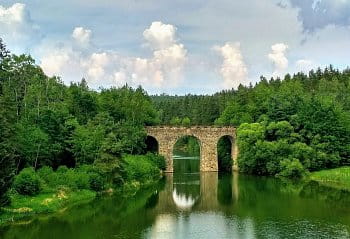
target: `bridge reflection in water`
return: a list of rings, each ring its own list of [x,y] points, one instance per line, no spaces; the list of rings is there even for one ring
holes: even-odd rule
[[[167,213],[184,212],[217,211],[221,208],[226,211],[228,205],[232,209],[232,204],[238,201],[239,194],[238,181],[239,174],[235,173],[232,175],[220,175],[215,172],[201,172],[203,173],[183,174],[182,175],[176,174],[166,174],[166,181],[164,190],[159,192],[158,202],[154,210],[159,211],[159,213]],[[224,177],[220,181],[218,177]]]
[[[151,214],[155,216],[155,220],[152,226],[146,233],[145,238],[200,238],[204,236],[206,238],[216,238],[215,232],[208,232],[204,235],[191,235],[191,232],[197,231],[201,228],[212,228],[213,224],[205,226],[206,223],[213,223],[223,228],[216,228],[226,235],[219,238],[229,238],[228,235],[232,236],[232,225],[225,225],[226,220],[224,214],[228,213],[233,215],[236,207],[232,205],[238,202],[239,193],[238,184],[238,174],[228,175],[222,175],[215,172],[202,172],[200,173],[178,174],[167,174],[166,179],[165,188],[159,192],[157,205],[152,210]],[[254,228],[247,220],[248,225],[244,225],[245,229]],[[251,235],[247,231],[244,235]]]
[[[171,213],[178,212],[212,211],[216,211],[222,207],[228,206],[232,207],[233,202],[237,202],[239,194],[238,185],[238,174],[220,174],[216,172],[200,172],[199,164],[200,158],[197,156],[183,156],[179,156],[180,152],[173,152],[176,154],[173,156],[174,164],[174,173],[166,174],[165,188],[159,192],[159,200],[155,209],[161,213],[167,212]]]

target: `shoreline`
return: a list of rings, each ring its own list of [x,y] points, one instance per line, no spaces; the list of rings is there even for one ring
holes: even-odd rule
[[[343,166],[345,167],[341,167],[332,169],[328,169],[317,171],[310,173],[308,180],[316,182],[321,185],[333,188],[340,190],[344,190],[350,192],[350,166]]]
[[[100,196],[111,196],[115,194],[124,193],[124,197],[132,197],[140,190],[151,186],[159,182],[162,178],[162,176],[159,180],[147,181],[143,183],[136,181],[127,182],[120,188],[110,188],[101,192],[97,192],[90,190],[83,190],[67,192],[63,192],[60,190],[56,192],[44,192],[34,196],[24,196],[16,195],[11,198],[15,197],[9,206],[1,208],[0,217],[0,227],[10,224],[26,224],[31,222],[33,216],[49,216],[53,214],[65,211],[75,206],[91,202]],[[21,205],[20,207],[15,205]],[[26,220],[23,222],[20,220]]]
[[[110,188],[98,193],[91,190],[67,191],[58,190],[57,192],[44,192],[32,197],[28,196],[12,195],[12,202],[10,206],[1,208],[2,212],[0,214],[0,227],[9,224],[28,223],[33,219],[30,217],[42,215],[42,216],[46,216],[66,210],[77,205],[91,202],[100,196],[111,196],[115,194],[124,194],[125,197],[132,197],[141,189],[149,187],[159,182],[166,173],[167,172],[162,172],[162,177],[157,180],[147,181],[142,183],[137,181],[131,181],[127,182],[120,188]],[[339,168],[323,170],[310,173],[305,182],[315,182],[322,186],[328,187],[337,190],[344,190],[350,192],[350,181],[345,180],[350,176],[350,167],[341,167]],[[26,220],[23,222],[20,220]]]

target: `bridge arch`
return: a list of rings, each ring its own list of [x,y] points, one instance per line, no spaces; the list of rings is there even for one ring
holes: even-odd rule
[[[146,146],[146,152],[159,153],[159,143],[157,139],[154,136],[148,135],[147,134],[145,142]]]
[[[157,140],[159,145],[159,153],[165,157],[167,166],[166,169],[167,172],[173,172],[173,161],[172,157],[174,146],[177,140],[182,137],[187,136],[192,136],[196,137],[199,141],[201,149],[200,162],[200,171],[204,172],[207,171],[218,171],[218,162],[217,145],[219,140],[222,136],[229,135],[233,140],[232,160],[234,161],[233,166],[235,170],[237,165],[236,161],[237,157],[236,130],[234,127],[209,127],[203,126],[183,127],[161,126],[151,127],[146,127],[147,136],[151,136]]]
[[[221,165],[221,167],[227,167],[223,169],[223,171],[229,170],[236,171],[238,170],[237,160],[238,150],[238,149],[235,135],[231,135],[227,134],[228,135],[220,135],[217,142],[218,158],[219,170]],[[222,160],[229,160],[224,158],[223,159],[224,155],[220,154],[219,150],[219,147],[223,147],[224,145],[225,149],[225,150],[229,150],[224,153],[228,153],[230,158],[230,162],[223,162]],[[227,142],[229,142],[229,145],[227,145]],[[222,163],[224,164],[226,163],[226,165],[222,165]],[[230,163],[230,165],[227,165],[227,163]],[[229,169],[228,166],[230,167]]]

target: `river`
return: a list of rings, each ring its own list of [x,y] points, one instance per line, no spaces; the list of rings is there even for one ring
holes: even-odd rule
[[[350,193],[320,186],[315,183],[301,183],[271,178],[256,177],[238,174],[198,173],[198,157],[174,157],[174,168],[176,173],[168,175],[156,185],[139,191],[134,196],[126,198],[120,195],[108,196],[103,196],[93,201],[50,215],[37,216],[8,225],[0,228],[0,239],[14,239],[31,238],[35,239],[120,238],[153,238],[157,239],[196,238],[247,238],[303,238],[307,239],[316,238],[350,238]]]

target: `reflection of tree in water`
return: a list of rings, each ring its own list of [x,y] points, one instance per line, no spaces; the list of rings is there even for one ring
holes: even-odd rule
[[[233,199],[232,180],[232,174],[219,174],[218,187],[218,192],[217,196],[219,203],[225,205],[229,205],[233,203]]]
[[[200,174],[198,173],[190,173],[192,174],[186,173],[177,173],[173,175],[173,190],[172,195],[174,202],[177,206],[178,208],[183,209],[189,209],[193,207],[198,200],[200,196],[200,180],[199,178]]]
[[[142,189],[132,197],[125,198],[122,194],[106,198],[102,197],[88,204],[82,204],[75,208],[42,218],[36,216],[32,223],[12,226],[0,230],[0,238],[64,238],[68,239],[79,238],[93,239],[98,238],[194,238],[229,238],[290,238],[292,234],[294,238],[349,238],[350,226],[350,193],[321,186],[316,183],[303,184],[271,178],[255,177],[239,174],[230,175],[211,173],[195,174],[172,174],[153,187]],[[183,196],[184,205],[189,205],[187,209],[174,206],[173,193],[176,189],[176,195]]]
[[[150,212],[148,208],[153,208],[158,196],[158,192],[164,188],[164,184],[161,183],[139,191],[132,197],[124,197],[120,193],[111,197],[104,197],[98,198],[92,202],[85,204],[79,204],[79,206],[70,208],[69,210],[63,211],[56,214],[39,216],[35,216],[33,222],[12,226],[3,231],[0,230],[0,238],[53,238],[51,239],[65,238],[69,239],[78,238],[92,239],[99,238],[111,238],[112,234],[114,238],[142,238],[145,229],[149,228],[155,223],[156,215]]]
[[[177,173],[198,173],[199,171],[199,161],[200,163],[199,157],[187,156],[189,157],[181,156],[174,156],[173,158],[173,162],[174,172]]]
[[[314,181],[311,181],[303,186],[299,194],[301,198],[308,198],[318,200],[329,201],[331,202],[336,201],[338,206],[342,206],[341,207],[350,205],[350,192],[345,190],[342,190],[330,187],[319,185],[319,183]]]

